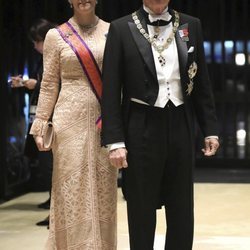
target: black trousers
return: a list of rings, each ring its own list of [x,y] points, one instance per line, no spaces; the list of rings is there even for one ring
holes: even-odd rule
[[[193,172],[194,154],[193,145],[185,116],[184,105],[175,107],[170,101],[164,109],[147,106],[135,103],[131,103],[130,115],[128,124],[126,145],[128,150],[128,168],[124,170],[123,174],[124,182],[124,192],[127,202],[128,222],[129,226],[130,250],[153,250],[156,222],[156,209],[164,205],[166,212],[166,218],[167,230],[166,235],[165,250],[192,250],[193,234]]]

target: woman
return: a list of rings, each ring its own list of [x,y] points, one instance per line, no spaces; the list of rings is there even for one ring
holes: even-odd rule
[[[44,152],[39,152],[32,136],[28,134],[26,140],[24,154],[28,157],[30,161],[38,161],[38,174],[41,185],[50,191],[51,190],[52,160],[52,151]],[[11,87],[15,88],[22,87],[28,90],[28,92],[30,95],[29,120],[29,130],[32,125],[35,116],[35,112],[37,105],[41,82],[43,71],[43,66],[42,57],[38,64],[35,70],[35,73],[32,78],[30,78],[27,80],[23,80],[21,75],[12,77],[12,83]],[[32,25],[29,31],[29,39],[34,43],[34,48],[39,54],[43,55],[43,49],[45,37],[48,31],[57,26],[53,23],[52,23],[45,19],[37,19]],[[50,198],[37,206],[40,208],[49,209],[50,203]],[[49,220],[46,216],[45,220],[39,221],[36,225],[42,225],[49,226]]]
[[[52,113],[55,132],[55,138],[52,148],[54,161],[53,168],[51,205],[50,216],[50,229],[49,238],[46,245],[46,249],[75,250],[111,250],[116,249],[116,213],[117,191],[117,171],[109,165],[107,150],[100,147],[100,132],[97,124],[100,119],[100,71],[102,64],[104,48],[109,25],[95,15],[96,0],[71,0],[70,3],[74,12],[73,17],[56,29],[50,30],[46,37],[44,47],[44,72],[35,120],[30,133],[34,135],[39,150],[45,151],[43,136],[44,128]]]

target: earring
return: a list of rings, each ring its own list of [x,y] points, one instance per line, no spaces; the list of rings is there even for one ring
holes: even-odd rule
[[[96,4],[98,4],[98,1],[96,0]]]

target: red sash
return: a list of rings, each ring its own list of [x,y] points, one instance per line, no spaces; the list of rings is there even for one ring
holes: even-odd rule
[[[79,61],[81,66],[89,81],[91,87],[99,103],[101,102],[102,92],[102,86],[101,73],[97,63],[91,51],[83,40],[74,28],[69,22],[67,22],[56,28],[63,39],[72,49],[76,55]],[[101,117],[99,117],[96,122],[97,126],[101,129]]]

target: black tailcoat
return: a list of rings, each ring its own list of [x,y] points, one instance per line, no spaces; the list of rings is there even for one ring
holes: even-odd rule
[[[192,169],[194,161],[195,119],[197,119],[204,136],[217,135],[217,122],[212,91],[205,60],[201,25],[199,19],[180,13],[180,24],[176,33],[175,38],[178,53],[179,67],[184,104],[177,108],[173,107],[162,109],[164,113],[158,108],[151,108],[157,99],[159,88],[151,45],[140,32],[134,22],[131,15],[126,16],[111,23],[104,54],[103,77],[102,118],[103,119],[102,144],[106,145],[119,142],[125,142],[128,152],[128,168],[124,170],[126,195],[128,207],[128,217],[130,236],[130,249],[143,250],[153,249],[155,218],[154,211],[157,205],[166,205],[168,209],[168,234],[166,242],[166,249],[191,249],[193,234],[193,190]],[[195,63],[197,67],[197,72],[193,78],[193,87],[191,92],[187,92],[190,81],[189,69]],[[137,12],[143,28],[147,31],[146,20],[141,9]],[[170,136],[168,126],[161,126],[164,122],[168,124],[173,112],[174,122],[169,126],[174,128],[174,134]],[[136,98],[149,104],[151,106],[137,105],[131,102],[131,98]],[[144,126],[139,118],[142,113],[146,113],[149,122]],[[165,143],[160,137],[164,137],[168,140],[171,136],[170,142]],[[147,135],[146,141],[144,136]]]
[[[104,57],[103,80],[104,85],[102,106],[103,122],[102,144],[104,145],[124,141],[126,142],[126,127],[131,97],[136,98],[153,105],[157,98],[159,88],[151,45],[141,34],[134,23],[131,14],[111,23],[106,45]],[[196,117],[204,136],[217,135],[217,123],[212,92],[205,59],[201,26],[199,19],[180,13],[180,24],[175,36],[178,52],[180,71],[182,90],[184,101],[185,109],[191,136],[194,137],[194,118]],[[193,62],[197,62],[198,70],[194,80],[193,90],[189,96],[187,93],[187,85],[190,81],[188,75],[188,69]],[[145,19],[139,10],[138,14],[144,29],[148,30]],[[188,41],[182,38],[180,30],[188,28]],[[187,53],[190,47],[194,48],[193,52]]]

